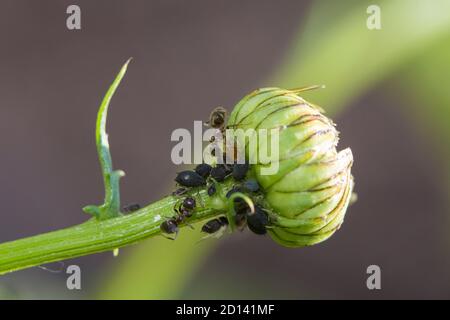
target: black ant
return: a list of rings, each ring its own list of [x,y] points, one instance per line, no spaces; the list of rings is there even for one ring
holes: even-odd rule
[[[191,217],[196,206],[196,202],[194,198],[190,197],[186,197],[180,204],[177,208],[177,204],[173,207],[176,214],[175,216],[165,221],[160,225],[160,229],[167,234],[175,234],[175,238],[169,238],[174,240],[178,234],[179,230],[178,226],[188,218]]]
[[[171,234],[175,233],[177,235],[179,231],[177,224],[175,220],[176,219],[171,218],[171,219],[165,221],[160,225],[160,229],[165,233],[167,234]],[[173,240],[177,237],[175,235],[175,238],[168,238]]]

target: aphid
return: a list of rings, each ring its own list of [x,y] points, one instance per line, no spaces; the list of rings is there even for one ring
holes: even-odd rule
[[[225,179],[226,175],[226,171],[224,167],[222,166],[217,166],[213,168],[212,167],[211,174],[210,172],[211,177],[215,179],[216,181],[221,182]]]
[[[172,195],[175,196],[179,196],[185,194],[188,190],[187,188],[183,187],[176,189],[173,193],[172,191]]]
[[[239,181],[244,179],[249,169],[249,165],[246,163],[244,164],[235,164],[233,168],[232,175],[235,180]]]
[[[208,123],[210,127],[218,129],[222,129],[224,126],[227,113],[226,109],[222,107],[217,107],[211,112],[210,117]]]
[[[129,204],[123,207],[123,212],[128,213],[130,213],[138,210],[142,207],[137,203],[131,203],[133,204]]]
[[[170,234],[178,234],[179,230],[178,226],[175,220],[174,219],[170,219],[165,221],[160,225],[160,229],[165,233]]]
[[[201,163],[203,164],[199,164],[195,169],[195,172],[204,178],[207,178],[209,175],[211,171],[212,167],[209,165],[205,163]]]
[[[215,184],[213,184],[209,186],[207,192],[209,196],[211,196],[215,194],[216,192],[216,188]]]
[[[205,225],[203,225],[201,230],[206,233],[211,234],[218,232],[221,228],[225,227],[228,225],[228,221],[225,217],[221,217],[218,219],[216,219],[208,221]]]
[[[250,230],[254,233],[259,235],[263,235],[267,233],[266,226],[267,226],[269,222],[267,213],[260,207],[259,206],[255,206],[255,213],[247,215],[247,224]]]
[[[250,180],[246,180],[242,185],[242,187],[246,190],[250,192],[255,192],[259,191],[260,187],[258,183],[255,179],[248,179]]]
[[[178,173],[176,178],[175,179],[176,182],[182,186],[187,187],[197,187],[201,186],[206,185],[206,180],[200,175],[194,171],[187,170],[179,173]]]

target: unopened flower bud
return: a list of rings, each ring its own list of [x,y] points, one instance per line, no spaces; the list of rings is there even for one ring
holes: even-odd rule
[[[261,187],[263,207],[270,213],[270,221],[267,229],[271,237],[277,242],[285,246],[294,247],[313,245],[329,238],[341,225],[352,194],[353,182],[351,171],[353,160],[352,151],[348,148],[337,152],[338,133],[330,119],[323,115],[323,110],[298,96],[299,90],[287,90],[276,88],[263,88],[255,91],[243,98],[233,110],[227,124],[227,128],[238,129],[267,129],[270,141],[276,133],[278,137],[278,158],[268,163],[258,161],[251,165],[251,172]],[[270,144],[258,142],[258,154],[275,150]],[[268,175],[264,169],[275,165],[278,170]],[[254,156],[254,151],[246,149],[246,157]]]

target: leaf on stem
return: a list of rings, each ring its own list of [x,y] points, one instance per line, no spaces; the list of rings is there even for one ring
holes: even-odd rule
[[[103,220],[120,216],[120,190],[119,186],[120,178],[126,174],[120,170],[113,170],[112,159],[109,148],[108,136],[106,132],[106,124],[109,105],[114,94],[126,72],[128,65],[131,60],[131,57],[122,67],[120,71],[106,93],[100,106],[97,117],[96,126],[96,144],[104,181],[105,191],[105,203],[99,206],[91,205],[84,207],[83,211],[94,216],[99,220]]]

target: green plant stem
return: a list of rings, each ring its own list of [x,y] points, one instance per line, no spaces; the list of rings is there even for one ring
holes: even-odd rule
[[[172,196],[168,196],[131,214],[114,218],[99,221],[93,218],[84,223],[64,229],[0,244],[0,274],[2,274],[48,263],[105,251],[108,251],[138,242],[144,239],[161,234],[160,225],[166,219],[174,216],[173,208],[179,199]],[[215,209],[210,205],[202,207],[200,203],[207,204],[211,202],[205,190],[199,192],[197,196],[198,208],[187,222],[192,224],[213,218],[222,214],[219,210]]]
[[[124,215],[120,212],[120,203],[119,180],[124,174],[122,171],[113,169],[106,128],[107,113],[111,99],[125,74],[130,60],[128,60],[122,67],[106,94],[102,102],[98,113],[96,127],[96,144],[105,184],[105,203],[99,206],[89,205],[82,209],[94,217],[85,223],[64,229],[0,244],[0,275],[26,268],[100,252],[109,251],[138,242],[142,240],[162,233],[160,227],[163,222],[175,215],[174,207],[181,200],[173,196],[166,197],[132,214]],[[197,197],[197,208],[186,222],[191,225],[216,216],[224,215],[224,211],[228,210],[225,195],[219,192],[213,197],[208,197],[206,190],[191,190],[189,195]],[[231,187],[232,179],[221,183],[226,187]],[[184,227],[185,223],[178,226]]]

